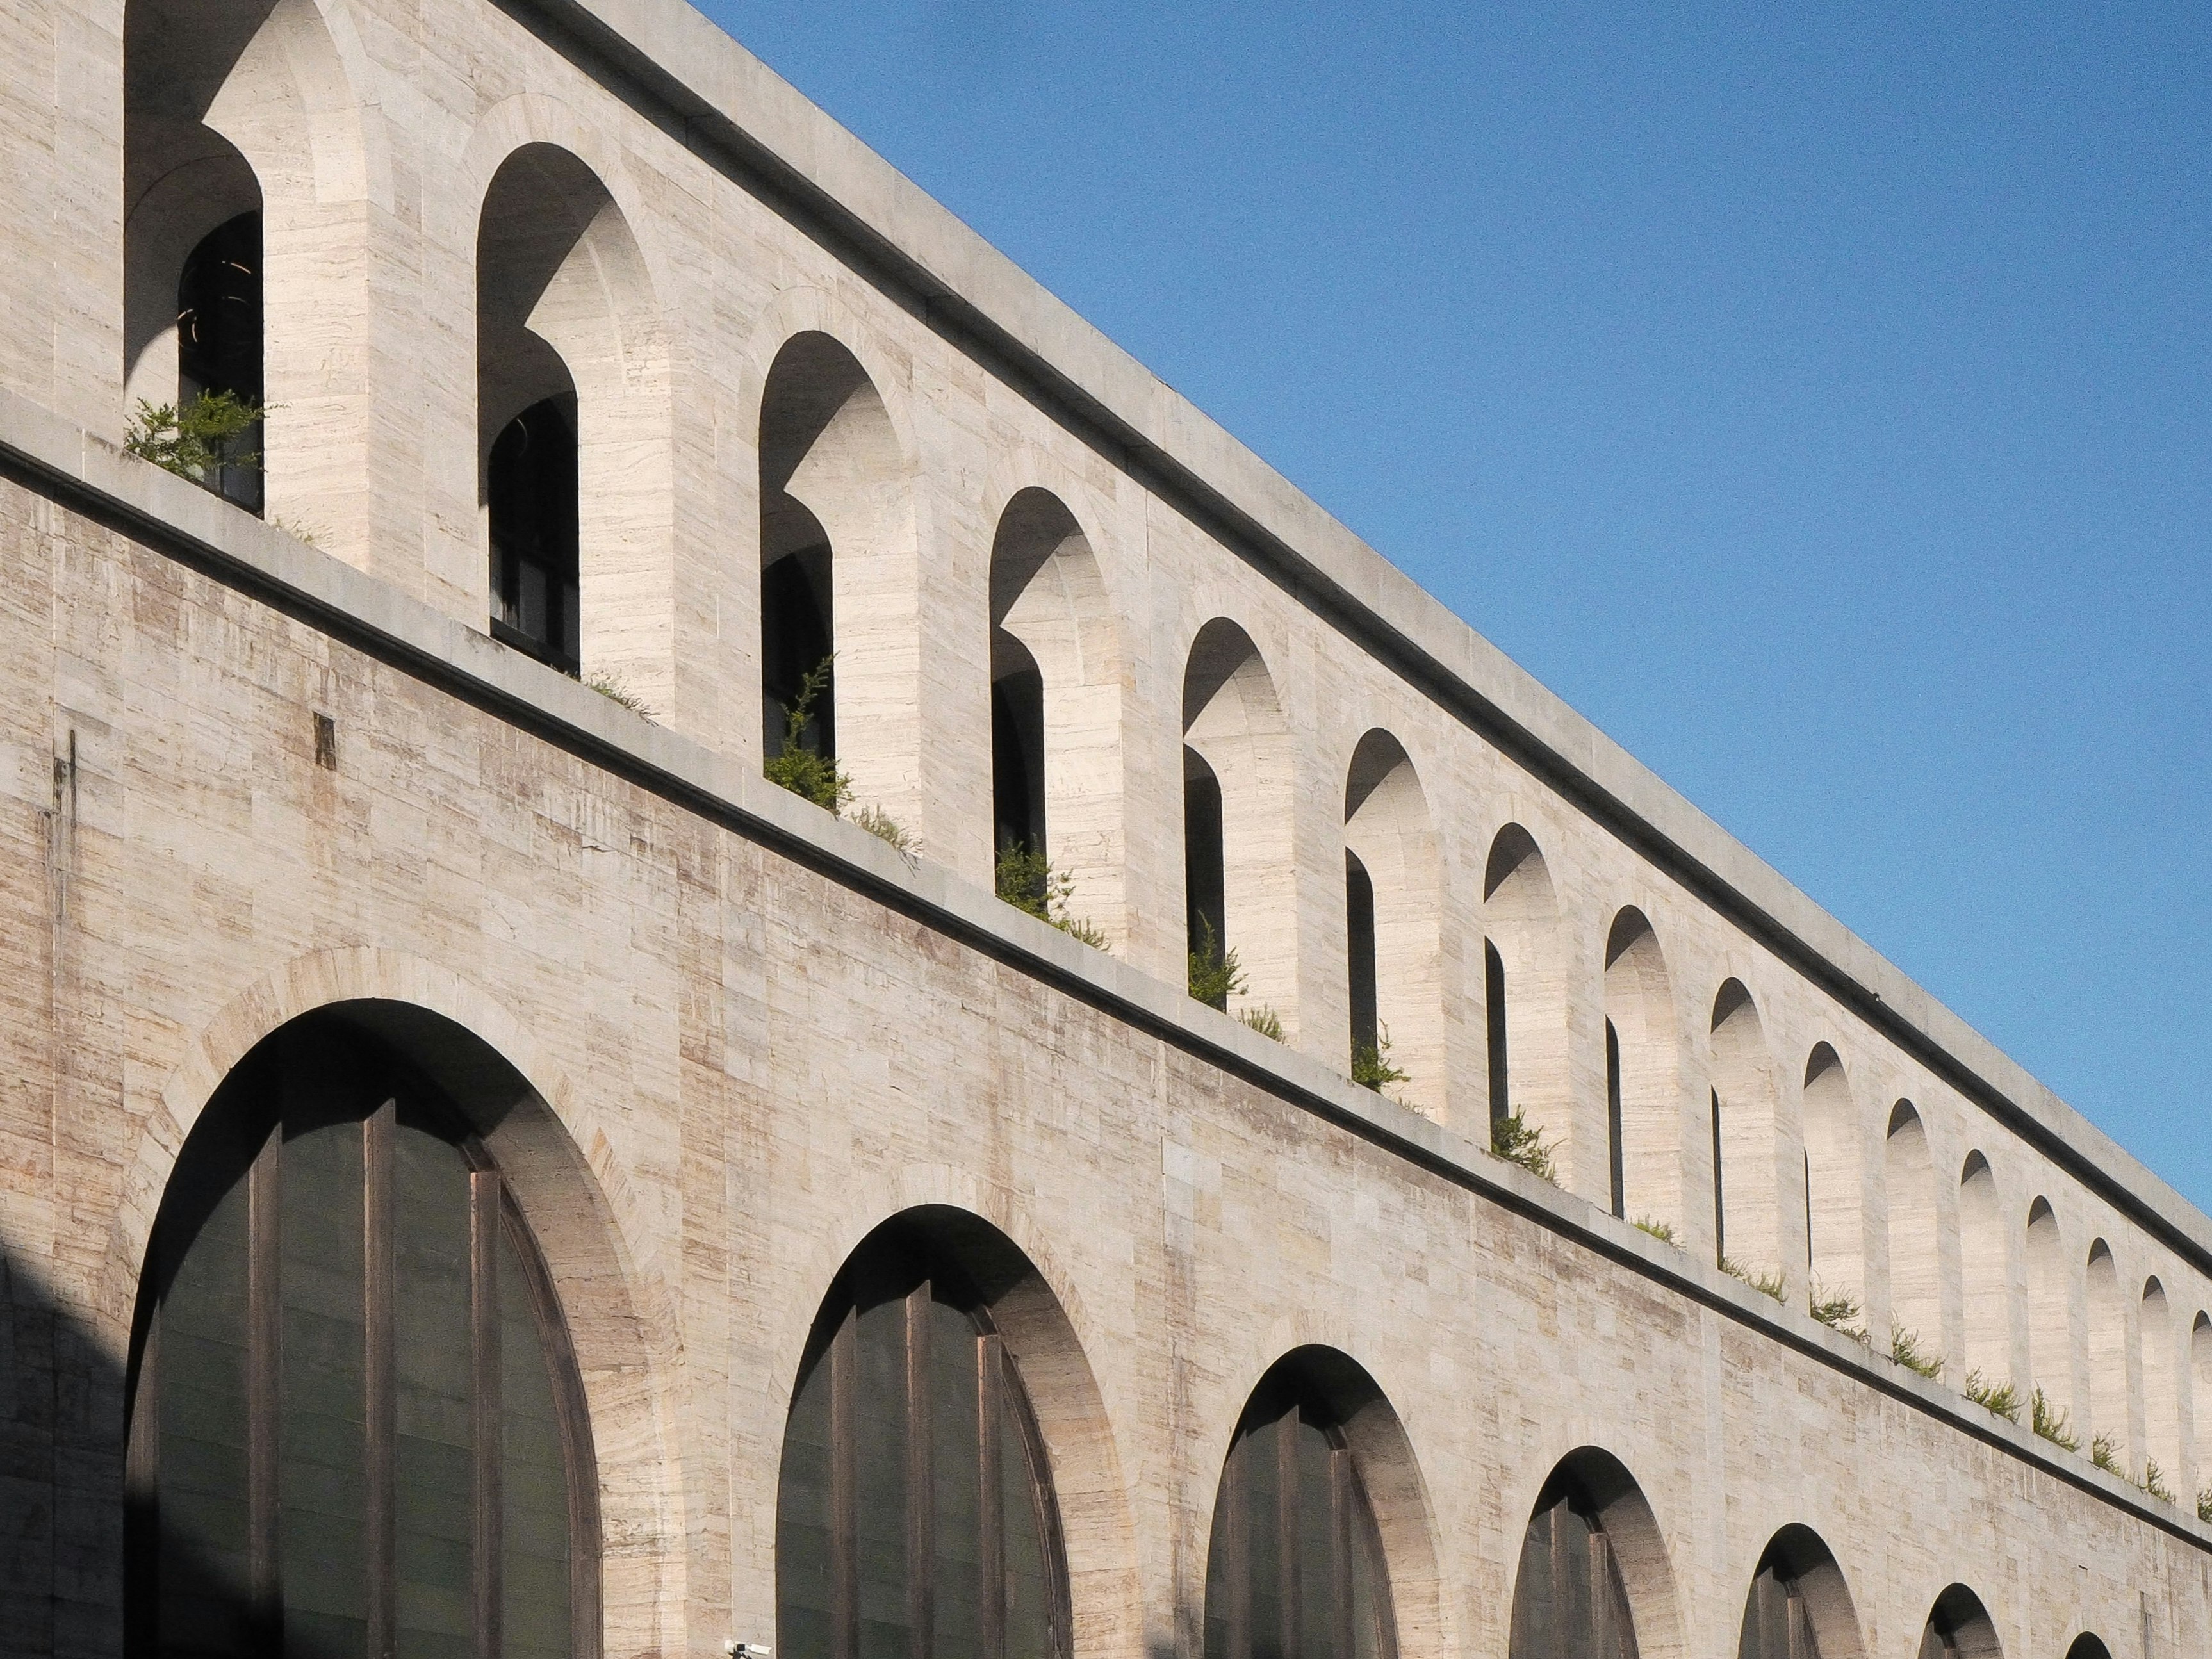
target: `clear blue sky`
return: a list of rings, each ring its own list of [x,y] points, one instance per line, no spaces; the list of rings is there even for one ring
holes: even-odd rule
[[[708,1],[711,15],[2204,1208],[2212,1208],[2212,1096],[2203,1065],[2212,966],[2212,9],[2196,4],[1795,7],[1024,3]]]

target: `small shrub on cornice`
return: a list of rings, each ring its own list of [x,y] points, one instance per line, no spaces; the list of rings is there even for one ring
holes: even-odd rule
[[[1218,1010],[1226,1010],[1230,996],[1244,991],[1246,980],[1236,950],[1224,950],[1209,920],[1201,917],[1198,948],[1188,951],[1187,987],[1190,997]]]
[[[1374,1044],[1354,1042],[1352,1058],[1352,1081],[1359,1085],[1380,1092],[1389,1084],[1408,1080],[1410,1075],[1390,1060],[1391,1044],[1387,1028],[1380,1028]]]
[[[1668,1222],[1647,1217],[1641,1217],[1635,1219],[1632,1224],[1637,1230],[1664,1243],[1680,1247],[1674,1228]]]
[[[2212,1485],[2199,1490],[2196,1501],[2197,1517],[2203,1522],[2212,1524]]]
[[[1263,1036],[1278,1042],[1284,1042],[1284,1030],[1280,1018],[1270,1005],[1247,1006],[1236,1015],[1241,1022]]]
[[[2154,1459],[2147,1457],[2140,1488],[2148,1496],[2170,1505],[2175,1503],[2174,1494],[2166,1482],[2163,1472]]]
[[[1862,1344],[1870,1346],[1870,1336],[1858,1322],[1863,1307],[1858,1299],[1844,1291],[1827,1291],[1815,1281],[1808,1288],[1808,1311],[1816,1321]]]
[[[854,814],[852,821],[858,827],[885,842],[911,866],[918,863],[921,849],[920,837],[901,825],[879,806],[869,805]]]
[[[631,689],[618,673],[601,672],[586,676],[582,682],[589,689],[648,720],[655,719],[654,711]]]
[[[1978,1369],[1969,1372],[1964,1387],[1967,1397],[2001,1418],[2017,1425],[2021,1418],[2021,1402],[2017,1389],[2008,1381],[1993,1384],[1988,1382]]]
[[[1545,1141],[1540,1130],[1527,1121],[1522,1108],[1516,1106],[1510,1112],[1492,1122],[1491,1151],[1494,1156],[1518,1166],[1542,1180],[1556,1185],[1558,1179],[1553,1145]]]
[[[2092,1461],[2096,1467],[2129,1483],[2134,1484],[2119,1459],[2118,1449],[2113,1438],[2106,1434],[2100,1433],[2094,1436],[2091,1444]]]
[[[1921,1376],[1933,1380],[1941,1377],[1945,1364],[1942,1353],[1930,1353],[1923,1350],[1918,1333],[1893,1322],[1890,1342],[1890,1357],[1893,1362]]]
[[[2033,1389],[2031,1399],[2031,1428],[2036,1435],[2069,1451],[2079,1451],[2080,1441],[2071,1429],[2068,1413],[2054,1407],[2039,1384]]]
[[[1754,1273],[1724,1254],[1717,1262],[1721,1271],[1736,1279],[1755,1291],[1781,1303],[1787,1302],[1787,1277],[1778,1270]]]
[[[203,392],[182,407],[139,401],[137,414],[127,424],[125,448],[128,452],[204,488],[215,489],[214,475],[224,466],[257,472],[261,467],[260,453],[234,447],[268,413],[265,406],[222,390]]]
[[[1089,921],[1071,915],[1067,903],[1075,885],[1071,873],[1053,869],[1046,855],[1019,842],[1010,842],[1000,851],[994,875],[996,896],[1003,902],[1057,928],[1085,945],[1104,951],[1109,945],[1105,933]]]
[[[830,757],[806,745],[805,734],[817,702],[828,687],[835,654],[826,656],[804,676],[798,698],[785,706],[785,730],[781,750],[764,761],[763,772],[768,780],[836,816],[853,797],[851,781]]]

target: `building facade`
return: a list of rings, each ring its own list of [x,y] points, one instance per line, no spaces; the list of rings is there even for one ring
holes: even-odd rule
[[[790,1659],[2176,1658],[2211,1649],[2212,1223],[678,0],[25,0],[0,20],[0,1646],[30,1653],[781,1654]],[[211,453],[129,453],[228,393],[245,421]]]

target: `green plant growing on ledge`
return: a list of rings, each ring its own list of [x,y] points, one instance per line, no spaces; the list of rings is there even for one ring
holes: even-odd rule
[[[2212,1485],[2199,1490],[2196,1501],[2196,1510],[2198,1520],[2212,1524]]]
[[[266,407],[228,391],[204,392],[184,406],[155,405],[143,399],[126,429],[125,450],[204,488],[213,489],[212,475],[225,465],[249,471],[260,470],[261,457],[258,452],[232,452],[231,447],[266,416]]]
[[[1808,1310],[1814,1319],[1862,1345],[1870,1345],[1869,1335],[1857,1322],[1863,1310],[1860,1301],[1845,1291],[1827,1291],[1815,1281],[1808,1289]]]
[[[879,806],[869,805],[854,814],[852,822],[858,827],[884,842],[911,866],[918,863],[921,850],[919,836],[902,826]]]
[[[1284,1042],[1284,1030],[1280,1018],[1271,1006],[1261,1005],[1257,1006],[1249,1006],[1238,1012],[1237,1018],[1261,1036],[1277,1042]]]
[[[804,738],[817,702],[828,686],[835,654],[826,656],[803,677],[798,698],[785,706],[785,727],[781,749],[764,762],[763,772],[768,780],[836,816],[852,798],[852,784],[833,758],[805,746]]]
[[[2148,1496],[2170,1505],[2175,1503],[2174,1494],[2166,1482],[2163,1473],[2154,1458],[2146,1458],[2141,1488]]]
[[[1547,1142],[1537,1127],[1528,1122],[1522,1108],[1516,1106],[1512,1110],[1492,1121],[1490,1152],[1502,1160],[1516,1165],[1536,1177],[1556,1185],[1558,1180],[1553,1144]]]
[[[2016,1425],[2020,1422],[2021,1402],[2018,1391],[2009,1381],[1990,1384],[1978,1370],[1972,1370],[1966,1379],[1965,1391],[1968,1398],[1998,1416]]]
[[[2031,1427],[2036,1435],[2069,1451],[2079,1451],[2080,1441],[2071,1429],[2067,1413],[2052,1406],[2039,1383],[2033,1389],[2031,1400]]]
[[[1940,1378],[1944,1367],[1944,1358],[1942,1354],[1927,1352],[1921,1346],[1921,1339],[1917,1333],[1893,1322],[1890,1339],[1890,1357],[1893,1362],[1921,1376],[1933,1380]]]
[[[582,682],[589,689],[648,720],[655,719],[654,712],[628,684],[618,673],[603,672],[586,676]]]
[[[1198,948],[1188,951],[1188,994],[1194,999],[1218,1010],[1225,1011],[1230,996],[1244,991],[1246,981],[1237,951],[1233,949],[1224,950],[1209,919],[1200,916]]]
[[[1722,1255],[1717,1264],[1723,1272],[1736,1279],[1755,1291],[1780,1303],[1787,1303],[1787,1278],[1779,1269],[1755,1274],[1727,1255]]]
[[[1379,1027],[1374,1043],[1354,1042],[1352,1055],[1352,1080],[1358,1085],[1380,1092],[1389,1085],[1408,1080],[1410,1074],[1393,1063],[1390,1059],[1391,1044],[1387,1027]]]
[[[1648,1217],[1638,1217],[1632,1224],[1637,1230],[1664,1243],[1679,1247],[1679,1243],[1675,1231],[1670,1223]]]
[[[1031,851],[1024,843],[1010,842],[999,853],[994,875],[996,896],[1003,902],[1055,927],[1091,947],[1104,951],[1109,944],[1103,932],[1087,920],[1074,917],[1068,912],[1068,901],[1073,890],[1073,878],[1068,872],[1054,870],[1043,851]]]
[[[2091,1444],[2091,1457],[2095,1467],[2124,1480],[2134,1484],[2119,1459],[2118,1445],[2108,1434],[2100,1433],[2094,1436]]]

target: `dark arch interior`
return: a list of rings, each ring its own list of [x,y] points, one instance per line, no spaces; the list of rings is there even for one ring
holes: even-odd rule
[[[803,516],[814,532],[805,546],[775,559],[763,568],[762,584],[763,754],[772,758],[791,745],[833,761],[836,754],[835,702],[830,547],[811,514],[794,502],[787,502],[787,514]],[[807,696],[809,676],[814,677],[812,696]]]
[[[1376,942],[1376,899],[1373,882],[1363,862],[1348,849],[1346,854],[1346,939],[1351,1034],[1355,1068],[1364,1057],[1379,1064],[1381,1035],[1377,1004]]]
[[[178,401],[180,410],[204,395],[228,394],[242,403],[259,406],[264,398],[263,216],[257,210],[238,215],[215,228],[191,250],[182,268],[177,293]],[[264,423],[258,422],[218,447],[218,460],[203,480],[211,490],[251,512],[262,512],[264,495],[260,456]]]
[[[1818,1574],[1836,1572],[1832,1557],[1815,1536],[1802,1527],[1790,1527],[1772,1540],[1761,1557],[1746,1604],[1739,1638],[1738,1659],[1821,1659],[1808,1584]]]
[[[1187,913],[1187,951],[1193,957],[1224,959],[1231,947],[1225,921],[1225,860],[1223,793],[1217,775],[1196,750],[1183,748],[1184,836]],[[1218,1006],[1225,1006],[1225,992]]]
[[[1573,1468],[1564,1467],[1552,1475],[1536,1501],[1522,1546],[1516,1577],[1509,1659],[1637,1659],[1638,1649],[1633,1617],[1613,1543],[1601,1518],[1607,1495]]]
[[[550,1274],[497,1168],[459,1104],[364,1025],[328,1012],[295,1022],[258,1045],[220,1089],[183,1148],[153,1231],[133,1337],[126,1462],[126,1650],[149,1656],[501,1650],[550,1658],[596,1653],[598,1625],[597,1480],[582,1395]],[[480,1103],[479,1118],[495,1118],[512,1097]]]
[[[1041,673],[1027,651],[1001,630],[994,639],[994,676],[992,684],[993,805],[994,848],[1000,855],[1019,850],[1042,857],[1048,854],[1045,788],[1044,687]]]
[[[491,554],[492,629],[495,637],[573,677],[580,671],[579,493],[575,398],[572,393],[540,399],[506,424],[493,444],[485,473]]]
[[[1364,1406],[1379,1397],[1369,1379],[1342,1357],[1308,1349],[1279,1360],[1256,1388],[1237,1427],[1218,1492],[1207,1557],[1203,1659],[1395,1659],[1395,1628],[1388,1576],[1375,1517],[1344,1429]]]

